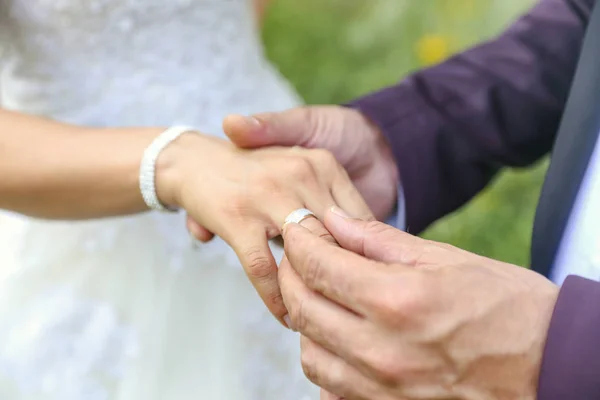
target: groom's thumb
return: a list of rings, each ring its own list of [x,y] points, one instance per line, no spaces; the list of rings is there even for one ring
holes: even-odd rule
[[[341,247],[373,260],[387,263],[402,262],[406,258],[411,256],[423,246],[423,240],[381,222],[377,221],[366,221],[348,217],[344,212],[335,206],[325,214],[324,225]]]
[[[242,148],[255,148],[267,146],[303,146],[308,143],[315,133],[317,126],[311,126],[312,119],[310,115],[311,111],[305,108],[297,108],[277,113],[267,113],[250,116],[231,115],[225,118],[223,125],[223,129],[225,133],[235,145]]]

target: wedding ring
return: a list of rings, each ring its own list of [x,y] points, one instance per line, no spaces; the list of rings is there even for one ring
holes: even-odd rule
[[[282,228],[283,229],[287,224],[292,223],[300,224],[302,221],[309,217],[315,217],[316,219],[316,215],[311,211],[305,208],[301,208],[293,211],[286,217]]]

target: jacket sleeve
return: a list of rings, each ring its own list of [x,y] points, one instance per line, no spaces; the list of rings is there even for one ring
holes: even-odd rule
[[[502,166],[528,166],[551,150],[574,73],[586,26],[595,0],[541,0],[531,11],[518,20],[500,36],[460,54],[436,66],[414,73],[398,84],[354,101],[349,105],[358,109],[379,126],[389,142],[398,164],[405,198],[407,230],[417,234],[437,219],[455,210],[481,191]]]
[[[600,399],[600,283],[575,276],[571,276],[566,280],[561,289],[551,322],[545,348],[538,388],[538,400],[585,400]]]

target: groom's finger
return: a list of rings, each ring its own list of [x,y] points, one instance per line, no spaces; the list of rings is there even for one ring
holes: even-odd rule
[[[331,234],[325,227],[321,221],[314,217],[310,217],[301,221],[300,225],[307,229],[314,235],[321,238],[334,245],[339,246],[338,244]]]
[[[285,227],[283,235],[286,255],[292,267],[302,279],[307,287],[342,305],[360,315],[367,315],[372,305],[379,302],[379,294],[376,289],[385,282],[387,270],[379,264],[332,244],[331,238],[326,241],[313,234],[307,229],[297,224],[289,224]]]
[[[386,263],[401,263],[411,265],[419,259],[423,253],[427,242],[420,238],[409,234],[381,222],[367,221],[351,218],[338,209],[331,209],[326,212],[324,221],[325,225],[343,248],[364,256],[369,259]]]
[[[381,399],[379,386],[376,382],[366,376],[349,364],[343,359],[330,352],[304,336],[301,336],[302,365],[306,376],[314,383],[318,386],[330,392],[337,393],[346,398],[353,399]]]
[[[214,238],[214,234],[209,231],[196,221],[192,217],[188,215],[186,218],[186,226],[188,231],[192,237],[199,241],[204,243],[208,242]]]
[[[310,114],[312,109],[304,108],[296,108],[277,113],[266,113],[248,117],[237,115],[231,115],[225,118],[223,125],[223,130],[233,143],[239,147],[246,148],[253,148],[276,145],[281,146],[303,146],[308,143],[316,132],[316,126],[312,126],[313,119]]]
[[[290,315],[291,327],[306,337],[355,366],[365,365],[363,358],[368,358],[372,353],[366,350],[372,349],[374,344],[379,340],[381,335],[375,329],[371,322],[335,303],[308,288],[286,260],[283,260],[279,270],[279,281],[284,300]]]
[[[261,121],[253,117],[249,117],[238,115],[230,115],[225,118],[223,122],[223,131],[235,145],[241,148],[256,148],[275,145],[277,143],[269,133]]]

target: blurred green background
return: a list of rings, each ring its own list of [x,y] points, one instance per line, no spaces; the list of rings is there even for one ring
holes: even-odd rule
[[[264,36],[269,57],[275,62],[309,104],[340,103],[395,82],[415,69],[438,62],[453,53],[498,34],[521,13],[531,7],[531,0],[274,0],[265,20]],[[547,163],[543,163],[528,170],[505,170],[484,192],[462,209],[431,227],[423,236],[428,238],[453,244],[480,254],[523,266],[528,265],[530,238],[535,209]]]

